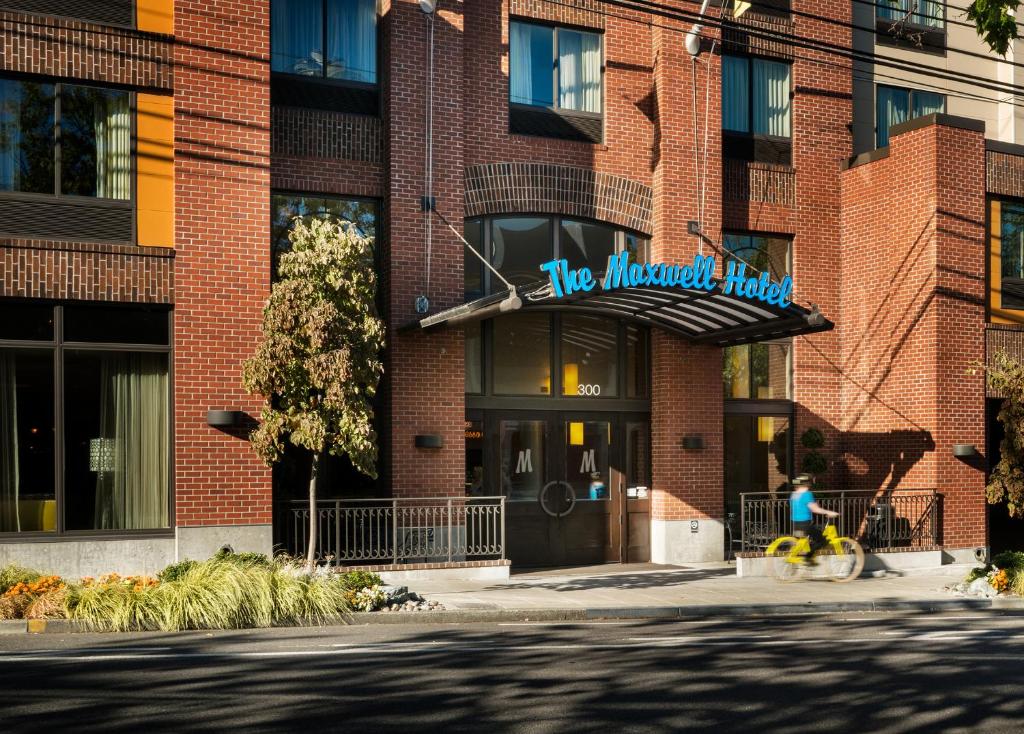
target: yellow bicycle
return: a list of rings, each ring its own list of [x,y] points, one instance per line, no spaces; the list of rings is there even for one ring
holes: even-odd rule
[[[774,571],[776,578],[782,581],[796,581],[808,574],[810,570],[818,570],[817,576],[841,583],[850,581],[859,576],[863,569],[865,561],[864,551],[858,542],[852,538],[839,536],[834,525],[829,522],[822,531],[827,544],[816,553],[817,567],[807,562],[807,555],[810,550],[810,539],[806,537],[783,536],[772,542],[765,551],[765,555],[774,559]]]

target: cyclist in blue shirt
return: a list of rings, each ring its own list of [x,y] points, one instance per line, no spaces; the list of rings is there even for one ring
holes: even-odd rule
[[[802,476],[795,479],[793,485],[793,490],[790,496],[791,517],[794,534],[800,537],[809,536],[810,550],[804,560],[813,566],[816,562],[814,556],[826,543],[821,530],[812,524],[813,514],[820,514],[829,517],[837,517],[839,513],[822,508],[816,501],[810,489],[810,481]]]

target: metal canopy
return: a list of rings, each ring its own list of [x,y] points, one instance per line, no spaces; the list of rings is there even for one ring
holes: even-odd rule
[[[692,342],[728,346],[831,330],[835,325],[817,313],[794,304],[784,308],[725,294],[718,288],[711,292],[695,289],[648,287],[631,287],[604,291],[599,286],[592,291],[555,299],[548,282],[539,282],[533,285],[518,288],[521,308],[515,295],[505,290],[426,317],[419,321],[420,328],[427,329],[485,319],[516,310],[523,312],[555,311],[603,316],[658,328],[684,337]]]

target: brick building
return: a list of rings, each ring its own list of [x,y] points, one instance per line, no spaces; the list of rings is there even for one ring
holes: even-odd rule
[[[825,490],[864,490],[872,509],[905,489],[942,496],[927,534],[904,512],[905,545],[941,546],[955,559],[988,545],[983,487],[991,428],[982,378],[965,372],[992,344],[1019,344],[1009,248],[1024,171],[1024,149],[988,141],[977,122],[936,113],[891,128],[891,145],[853,158],[854,76],[822,49],[793,50],[787,37],[851,47],[849,2],[761,3],[738,19],[714,9],[696,59],[683,46],[695,8],[669,1],[660,17],[629,3],[570,0],[441,0],[436,4],[404,0],[120,0],[98,3],[0,1],[0,562],[16,560],[67,572],[152,571],[177,558],[206,556],[225,545],[244,551],[296,546],[307,467],[297,453],[271,473],[244,440],[262,403],[241,388],[240,367],[257,342],[274,261],[294,215],[334,215],[374,236],[388,344],[378,420],[382,451],[378,481],[360,478],[341,460],[328,466],[323,552],[346,555],[341,508],[349,499],[383,507],[502,497],[506,557],[523,566],[637,560],[671,563],[723,558],[745,492],[779,503],[807,453],[800,438],[813,427],[824,437]],[[789,307],[714,289],[639,286],[560,299],[544,288],[540,265],[553,259],[598,273],[619,254],[629,263],[692,264],[696,255],[714,258],[718,277],[740,262],[794,286]],[[452,533],[451,505],[418,524],[422,538]],[[392,542],[354,560],[388,560],[404,542],[383,514]],[[953,444],[976,446],[976,455],[953,457]]]

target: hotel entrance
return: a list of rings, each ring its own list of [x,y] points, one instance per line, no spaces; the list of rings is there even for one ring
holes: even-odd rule
[[[587,565],[609,562],[644,562],[649,560],[650,458],[649,424],[646,415],[585,412],[486,411],[467,420],[467,490],[470,495],[503,494],[507,499],[506,533],[509,558],[516,567]]]

